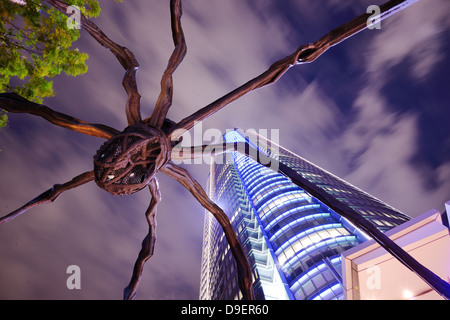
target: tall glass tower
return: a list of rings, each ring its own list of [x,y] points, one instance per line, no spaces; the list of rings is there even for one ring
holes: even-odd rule
[[[341,253],[346,250],[368,239],[366,235],[342,217],[282,175],[237,152],[230,152],[216,157],[216,161],[212,163],[208,184],[209,195],[227,214],[238,237],[246,253],[252,269],[256,299],[341,299],[343,295],[341,263]],[[408,221],[409,217],[339,178],[255,133],[243,134],[236,130],[223,135],[225,142],[246,142],[254,148],[289,167],[340,201],[344,202],[366,219],[371,220],[382,232]],[[241,295],[237,283],[236,266],[221,227],[208,212],[205,217],[201,274],[200,299],[240,299]]]

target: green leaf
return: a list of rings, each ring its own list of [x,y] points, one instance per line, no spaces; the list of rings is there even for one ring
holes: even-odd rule
[[[67,16],[52,7],[45,4],[38,0],[27,0],[25,6],[16,4],[8,0],[0,0],[0,88],[1,92],[12,90],[12,82],[15,86],[14,91],[33,101],[41,103],[43,98],[55,95],[51,79],[62,73],[71,76],[76,76],[87,72],[87,63],[88,55],[73,47],[73,43],[81,36],[79,30],[67,28]],[[97,17],[101,11],[100,6],[97,0],[67,0],[68,4],[80,6],[80,11],[89,19]]]
[[[5,127],[6,127],[8,121],[7,112],[1,109],[0,110],[0,128]]]

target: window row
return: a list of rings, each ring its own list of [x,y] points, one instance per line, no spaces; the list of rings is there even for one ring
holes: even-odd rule
[[[275,251],[290,240],[288,239],[292,239],[308,230],[316,230],[324,226],[330,226],[330,223],[335,223],[334,226],[341,226],[341,224],[334,220],[329,217],[319,218],[317,219],[307,219],[303,218],[292,222],[286,225],[270,238],[270,242],[271,242]],[[343,234],[338,234],[332,230],[326,231],[337,236],[339,236]]]
[[[265,200],[268,201],[260,206],[256,204],[254,205],[262,212],[261,219],[266,214],[272,210],[272,209],[281,207],[288,204],[290,202],[294,202],[304,201],[305,199],[309,200],[309,196],[303,192],[299,192],[298,190],[293,191],[277,195],[273,195],[269,198]]]
[[[288,282],[292,281],[296,278],[301,275],[307,270],[318,263],[322,263],[323,258],[334,256],[358,244],[358,242],[355,236],[344,236],[336,238],[325,240],[307,248],[304,250],[298,253],[288,261],[285,261],[284,265],[282,265],[282,269]]]
[[[316,272],[313,274],[303,277],[303,281],[300,283],[297,282],[295,287],[291,287],[291,290],[296,300],[306,300],[315,297],[327,289],[335,285],[338,280],[333,276],[332,272],[328,269],[324,263],[321,263],[318,268],[314,268],[314,270],[318,270],[320,267],[320,271]]]
[[[339,224],[331,224],[329,225],[319,226],[305,231],[299,234],[292,237],[285,242],[277,249],[276,254],[278,256],[278,260],[281,266],[292,257],[299,252],[315,244],[327,239],[334,238],[342,236],[350,235],[347,229],[339,226]]]
[[[272,233],[278,231],[275,229],[277,224],[284,225],[283,221],[292,221],[296,220],[300,218],[318,214],[322,214],[325,212],[321,209],[319,204],[307,204],[300,206],[294,206],[289,209],[284,211],[280,211],[272,216],[271,219],[267,219],[262,220],[263,226],[267,232]]]
[[[312,211],[312,212],[317,213],[318,205],[311,205],[312,200],[309,198],[297,197],[293,197],[293,198],[278,204],[278,207],[274,202],[270,207],[269,205],[259,209],[258,214],[261,220],[264,224],[268,224],[272,220],[290,210],[296,208],[305,208]]]
[[[343,296],[343,288],[341,284],[340,283],[336,283],[330,287],[323,290],[314,297],[313,296],[311,300],[341,300]]]
[[[266,202],[276,196],[284,193],[289,190],[297,190],[297,188],[293,188],[288,184],[281,184],[277,181],[269,183],[265,183],[259,188],[254,190],[254,192],[249,192],[249,197],[255,206],[259,207]]]
[[[304,229],[308,229],[315,226],[320,225],[327,224],[332,222],[336,222],[336,220],[330,216],[330,213],[312,213],[305,214],[305,212],[296,210],[292,210],[290,213],[284,216],[280,216],[273,220],[265,229],[266,232],[269,237],[270,241],[274,240],[288,228],[296,226],[302,224]]]

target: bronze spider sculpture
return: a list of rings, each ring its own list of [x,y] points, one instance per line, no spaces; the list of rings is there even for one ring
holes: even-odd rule
[[[107,139],[94,156],[94,169],[79,175],[64,184],[57,184],[23,206],[0,219],[0,226],[35,206],[56,200],[60,194],[94,180],[99,187],[114,195],[125,195],[137,192],[148,186],[151,196],[151,202],[145,214],[149,228],[134,266],[131,279],[124,291],[124,299],[134,299],[145,262],[152,256],[156,242],[156,217],[157,207],[161,199],[156,173],[161,172],[175,179],[191,192],[204,208],[213,214],[222,227],[237,265],[239,287],[245,299],[254,300],[251,270],[245,254],[227,216],[220,207],[210,200],[200,184],[192,178],[187,170],[171,162],[172,152],[180,140],[181,134],[194,127],[195,122],[204,120],[232,102],[251,91],[275,82],[292,66],[313,61],[331,47],[360,31],[366,28],[369,14],[364,14],[333,30],[314,43],[301,46],[292,54],[274,63],[267,71],[187,117],[177,123],[165,118],[172,103],[173,88],[172,75],[186,54],[186,44],[181,24],[181,0],[170,0],[172,34],[175,47],[161,80],[161,91],[152,114],[149,118],[142,119],[140,112],[140,95],[137,88],[136,75],[139,65],[134,55],[128,48],[118,45],[108,37],[92,22],[81,16],[81,24],[92,37],[114,54],[126,71],[122,83],[128,96],[125,109],[128,126],[121,132],[106,125],[88,123],[65,114],[55,111],[44,105],[34,103],[14,93],[0,93],[0,106],[7,111],[13,113],[27,113],[42,117],[55,125],[93,136]],[[408,0],[392,0],[380,6],[382,19],[415,1]],[[66,15],[68,4],[59,0],[46,1]],[[195,149],[187,149],[187,152],[178,152],[179,159],[195,157]]]

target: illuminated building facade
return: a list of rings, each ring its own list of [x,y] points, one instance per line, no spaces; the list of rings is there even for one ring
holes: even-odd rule
[[[296,185],[284,176],[264,166],[237,152],[230,152],[216,157],[216,161],[212,163],[208,185],[209,195],[227,214],[239,238],[251,265],[254,283],[255,295],[257,299],[342,299],[344,295],[341,259],[341,253],[367,240],[367,236],[356,228],[352,224]],[[236,130],[227,133],[224,137],[225,142],[247,142],[260,152],[273,158],[291,168],[338,200],[345,202],[365,218],[370,220],[383,232],[408,221],[410,218],[364,192],[287,150],[256,134],[243,134]],[[241,295],[238,288],[235,263],[221,228],[210,213],[205,215],[202,260],[200,299],[225,300],[240,299]]]

